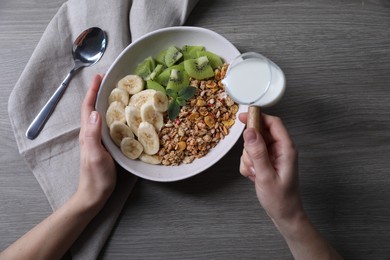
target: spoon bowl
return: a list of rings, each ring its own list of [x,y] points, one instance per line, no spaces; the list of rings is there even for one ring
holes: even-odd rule
[[[72,51],[73,57],[75,61],[79,61],[85,65],[85,66],[89,66],[94,64],[99,61],[105,50],[107,42],[106,35],[102,29],[95,27],[86,30],[79,35],[73,44]]]
[[[93,27],[82,32],[75,40],[72,47],[72,53],[74,61],[74,67],[70,71],[61,84],[46,104],[31,123],[26,132],[26,137],[31,140],[35,139],[37,137],[47,121],[64,93],[71,79],[80,68],[91,66],[100,60],[105,51],[107,43],[107,38],[105,33],[101,28]]]

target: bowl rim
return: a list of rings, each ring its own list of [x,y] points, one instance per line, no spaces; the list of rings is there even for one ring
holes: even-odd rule
[[[143,41],[153,36],[170,32],[182,31],[189,32],[209,34],[218,39],[231,49],[235,51],[237,56],[240,55],[239,50],[229,41],[221,35],[209,29],[195,26],[174,26],[170,27],[167,27],[155,30],[146,34],[135,40],[124,48],[111,64],[104,77],[99,88],[97,99],[95,103],[95,109],[98,110],[99,106],[99,97],[106,82],[107,77],[115,67],[115,66],[129,50]],[[207,164],[203,164],[199,170],[193,171],[190,170],[189,164],[177,166],[163,166],[166,167],[180,167],[188,168],[189,171],[183,170],[184,174],[179,177],[177,176],[164,176],[164,178],[155,178],[133,169],[129,169],[129,165],[124,163],[123,161],[113,157],[112,152],[110,149],[111,144],[107,144],[106,138],[103,134],[103,128],[102,131],[102,142],[115,161],[126,171],[141,178],[153,181],[162,182],[172,182],[186,179],[196,175],[206,170],[216,163],[232,149],[240,137],[245,127],[245,125],[239,122],[241,124],[239,132],[231,144],[228,144],[226,148],[220,154],[219,159],[215,160],[210,160]],[[239,109],[246,109],[248,106],[239,104]],[[161,165],[147,165],[150,167],[156,166],[161,168]],[[103,123],[102,129],[104,126],[104,121]]]

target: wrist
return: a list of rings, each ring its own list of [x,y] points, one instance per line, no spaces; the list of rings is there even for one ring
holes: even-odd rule
[[[287,219],[283,219],[277,220],[272,219],[275,225],[279,231],[282,235],[284,237],[287,239],[293,239],[300,235],[301,232],[311,225],[309,220],[305,212],[303,211],[299,211],[293,216]]]
[[[302,210],[300,213],[296,215],[292,218],[284,221],[274,222],[276,226],[288,245],[295,259],[343,259],[338,253],[326,240],[319,232],[310,221],[308,217]]]
[[[74,208],[78,210],[80,214],[82,214],[86,216],[89,216],[94,217],[101,209],[103,207],[106,200],[92,198],[86,194],[78,190],[71,198],[69,202],[73,204]]]

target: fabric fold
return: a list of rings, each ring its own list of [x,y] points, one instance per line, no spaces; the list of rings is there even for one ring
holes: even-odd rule
[[[197,2],[196,0],[168,0],[164,1],[150,0],[112,0],[108,1],[88,0],[83,1],[69,0],[62,5],[48,25],[13,90],[9,98],[8,109],[10,119],[19,151],[25,159],[45,194],[53,210],[57,209],[73,194],[77,187],[79,174],[79,153],[78,134],[80,127],[80,106],[94,74],[106,72],[111,64],[123,49],[134,40],[147,33],[160,28],[172,26],[182,25]],[[100,61],[96,64],[78,71],[71,81],[61,100],[38,137],[33,140],[29,140],[24,136],[29,125],[71,69],[73,65],[71,50],[73,41],[81,32],[90,27],[100,27],[107,33],[108,39],[107,49]],[[71,250],[74,259],[95,259],[99,253],[110,233],[137,179],[134,175],[119,170],[117,187],[106,205],[90,224],[73,246]]]

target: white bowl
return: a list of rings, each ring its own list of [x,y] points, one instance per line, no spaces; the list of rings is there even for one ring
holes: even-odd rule
[[[161,29],[147,34],[133,42],[123,50],[110,67],[103,80],[97,97],[96,108],[99,113],[105,118],[105,114],[108,106],[108,97],[111,91],[116,85],[119,79],[129,74],[133,74],[137,64],[149,56],[155,56],[162,50],[173,45],[180,47],[187,45],[198,45],[205,46],[206,50],[216,53],[220,56],[228,63],[241,53],[229,41],[220,35],[210,30],[196,27],[173,27]],[[195,175],[205,170],[210,167],[222,158],[234,145],[241,135],[245,125],[240,122],[237,118],[235,123],[230,130],[230,133],[202,158],[196,159],[191,164],[182,164],[178,166],[151,165],[137,160],[131,160],[124,156],[121,151],[110,138],[109,131],[104,119],[102,131],[102,139],[105,146],[116,161],[127,171],[145,179],[164,182],[181,180]],[[240,105],[238,113],[247,111],[247,106]]]

